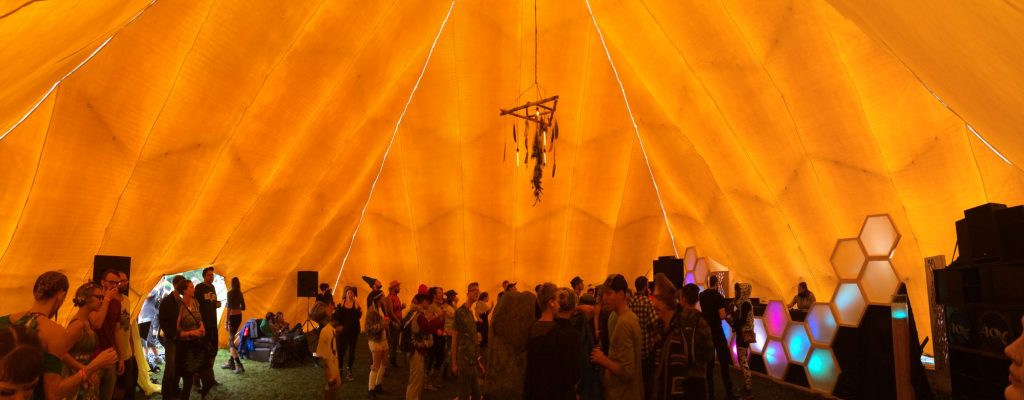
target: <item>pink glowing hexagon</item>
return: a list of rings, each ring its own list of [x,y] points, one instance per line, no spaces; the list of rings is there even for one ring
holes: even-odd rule
[[[777,379],[783,379],[785,375],[788,365],[788,359],[786,355],[784,347],[780,341],[772,339],[770,339],[764,348],[763,357],[766,368],[770,376]]]
[[[782,338],[785,332],[786,327],[790,320],[788,311],[781,301],[771,301],[767,306],[763,315],[766,331],[769,337],[776,338]]]
[[[896,293],[900,282],[890,262],[887,258],[879,258],[877,259],[870,259],[864,268],[859,280],[861,286],[868,302],[872,304],[885,305],[891,304],[892,300],[892,296]]]
[[[831,344],[838,330],[836,320],[832,310],[828,303],[814,303],[808,313],[805,321],[811,334],[811,340],[814,344],[827,346]]]
[[[857,279],[867,259],[865,252],[858,239],[853,238],[851,239],[842,239],[838,240],[831,256],[831,263],[837,275],[841,279]]]
[[[733,365],[739,365],[738,358],[738,348],[734,337],[734,340],[730,341],[729,344],[730,352],[732,357],[733,363]]]
[[[684,280],[684,284],[696,284],[694,273],[690,272],[686,272]]]
[[[859,235],[860,242],[863,244],[868,256],[876,257],[889,257],[895,249],[901,237],[892,220],[888,214],[881,214],[879,215],[871,215],[866,218]]]
[[[697,258],[697,252],[695,247],[689,247],[685,249],[684,258],[684,265],[685,271],[692,271],[694,270]]]

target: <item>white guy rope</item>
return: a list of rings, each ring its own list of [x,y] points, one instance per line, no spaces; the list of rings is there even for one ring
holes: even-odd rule
[[[607,57],[619,87],[635,133],[638,142],[640,147],[660,206],[671,242],[674,254],[678,259],[679,253],[676,245],[674,236],[667,213],[662,200],[659,187],[657,183],[636,122],[622,82],[620,78],[607,46],[601,30],[593,13],[589,0],[585,0],[591,18]]]
[[[109,37],[87,57],[74,68],[56,81],[26,113],[15,123],[0,135],[0,142],[29,117],[56,88],[66,79],[78,70],[88,62],[114,38],[123,29],[132,23],[146,11],[155,4],[157,0],[152,0],[148,5],[134,15],[119,29]]]
[[[342,261],[334,286],[336,288],[349,256],[352,249],[358,232],[373,194],[375,188],[382,174],[385,162],[391,149],[396,137],[400,126],[406,114],[428,66],[437,43],[452,13],[456,0],[452,0],[450,7],[434,39],[420,73],[410,93],[406,103],[396,123],[388,145],[382,158],[379,169],[371,185],[366,201],[363,206],[356,226],[351,236],[350,242]]]

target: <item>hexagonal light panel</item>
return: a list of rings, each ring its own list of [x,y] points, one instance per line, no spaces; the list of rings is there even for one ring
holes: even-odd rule
[[[754,329],[756,341],[755,343],[751,343],[750,346],[751,352],[758,354],[762,354],[764,346],[767,340],[767,335],[765,327],[764,320],[760,317],[755,317],[754,322]]]
[[[859,280],[860,284],[869,303],[883,305],[887,305],[892,303],[892,297],[896,292],[900,282],[888,258],[880,259],[870,259],[864,268]]]
[[[709,269],[708,264],[706,258],[702,257],[697,259],[694,269],[694,276],[696,281],[698,285],[706,285],[708,274]]]
[[[840,326],[854,327],[858,327],[867,307],[867,303],[860,289],[856,283],[852,282],[840,282],[831,301],[837,321]]]
[[[738,356],[738,349],[734,338],[730,343],[729,341],[729,347],[733,362],[733,365],[739,365]]]
[[[728,342],[732,341],[733,335],[732,328],[731,330],[731,325],[726,320],[722,320],[721,323],[725,337],[727,341]]]
[[[888,214],[883,214],[879,215],[872,215],[867,217],[860,231],[859,238],[869,256],[889,257],[897,245],[901,237]]]
[[[770,339],[764,348],[764,360],[766,368],[770,376],[777,379],[783,379],[785,375],[788,365],[788,360],[783,346],[781,341]]]
[[[782,338],[785,332],[786,327],[790,320],[788,311],[781,301],[771,301],[767,306],[763,315],[766,331],[769,337],[776,338]]]
[[[832,393],[838,380],[840,373],[840,367],[831,349],[823,348],[815,348],[810,353],[807,363],[806,369],[808,378],[809,386],[814,390],[828,394]]]
[[[805,324],[800,322],[791,322],[786,330],[783,341],[787,356],[791,362],[798,364],[803,365],[806,359],[811,346],[810,339]]]
[[[685,271],[693,271],[697,258],[697,253],[695,247],[689,247],[685,249],[684,258],[684,265]]]
[[[831,263],[837,275],[841,279],[857,279],[858,276],[865,263],[867,258],[863,249],[858,239],[853,238],[851,239],[842,239],[838,240],[831,256]]]
[[[687,272],[685,275],[684,284],[696,284],[695,278],[693,272]]]
[[[837,331],[837,323],[831,307],[828,303],[815,303],[810,309],[805,320],[811,335],[811,340],[814,344],[827,346],[831,345]]]

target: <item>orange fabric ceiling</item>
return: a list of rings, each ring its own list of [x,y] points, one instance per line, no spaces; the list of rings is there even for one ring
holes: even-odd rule
[[[986,202],[1024,203],[1024,171],[1002,160],[967,129],[966,121],[1011,162],[1024,162],[1024,96],[1024,12],[1006,1],[981,4],[828,0],[740,2],[594,0],[593,11],[609,50],[607,56],[584,1],[538,1],[538,77],[546,95],[560,94],[556,177],[545,176],[543,201],[533,207],[528,170],[513,163],[510,120],[497,111],[534,98],[533,81],[533,1],[456,1],[385,160],[383,156],[451,3],[446,1],[310,2],[193,1],[53,2],[0,0],[0,136],[0,200],[0,293],[12,309],[26,306],[34,276],[47,269],[65,270],[75,285],[88,276],[93,254],[131,255],[135,289],[150,287],[161,275],[213,264],[223,276],[241,276],[253,312],[282,309],[298,317],[306,308],[294,295],[296,270],[319,270],[322,281],[360,285],[361,274],[404,281],[407,293],[420,283],[458,288],[475,279],[494,292],[500,279],[516,279],[528,287],[545,280],[565,284],[576,274],[593,284],[612,271],[632,276],[647,273],[652,259],[692,245],[753,285],[759,298],[789,298],[801,279],[826,302],[838,282],[828,260],[836,239],[855,236],[866,214],[890,213],[903,236],[893,263],[919,311],[927,307],[923,257],[953,252],[954,222],[964,209]],[[645,147],[641,149],[608,57],[613,58]],[[675,242],[671,241],[651,176],[658,184]],[[918,329],[930,332],[928,314],[918,312]]]

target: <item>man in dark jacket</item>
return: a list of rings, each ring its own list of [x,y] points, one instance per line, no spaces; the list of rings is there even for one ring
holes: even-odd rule
[[[715,274],[710,276],[708,288],[698,295],[703,316],[707,322],[711,331],[712,339],[720,367],[720,371],[727,399],[734,399],[730,368],[732,364],[732,359],[722,325],[722,321],[726,316],[726,302],[723,295],[717,290],[718,278]],[[714,359],[707,366],[706,378],[708,385],[709,400],[714,398]]]
[[[583,351],[580,336],[568,320],[576,306],[575,294],[569,288],[556,288],[552,283],[544,283],[538,294],[538,302],[543,308],[541,318],[533,323],[527,345],[527,358],[523,399],[576,399],[576,390],[581,377],[581,365],[579,360]]]
[[[177,327],[178,317],[180,302],[179,293],[175,290],[173,290],[161,300],[158,312],[158,318],[163,335],[163,344],[165,351],[165,363],[164,367],[161,391],[165,399],[174,399],[178,397],[180,392],[180,388],[179,384],[180,378],[176,373],[176,362],[174,341],[178,334]],[[172,284],[175,285],[185,280],[184,276],[178,275],[173,278]]]
[[[221,302],[218,300],[216,290],[213,285],[214,277],[214,267],[210,266],[203,270],[203,281],[195,287],[195,297],[198,302],[202,320],[206,333],[205,339],[210,349],[214,349],[209,354],[210,360],[208,364],[208,376],[213,376],[213,366],[216,356],[216,350],[219,344],[217,309],[221,307]],[[219,383],[214,380],[211,384],[215,386]],[[202,388],[207,391],[211,388]]]
[[[656,368],[652,398],[656,400],[667,399],[699,399],[703,400],[707,398],[706,365],[713,360],[714,352],[710,330],[707,323],[696,309],[698,299],[699,289],[696,285],[688,284],[682,290],[681,303],[677,307],[674,284],[663,274],[655,274],[655,304],[661,316],[660,320],[663,331],[659,355],[656,361]]]

